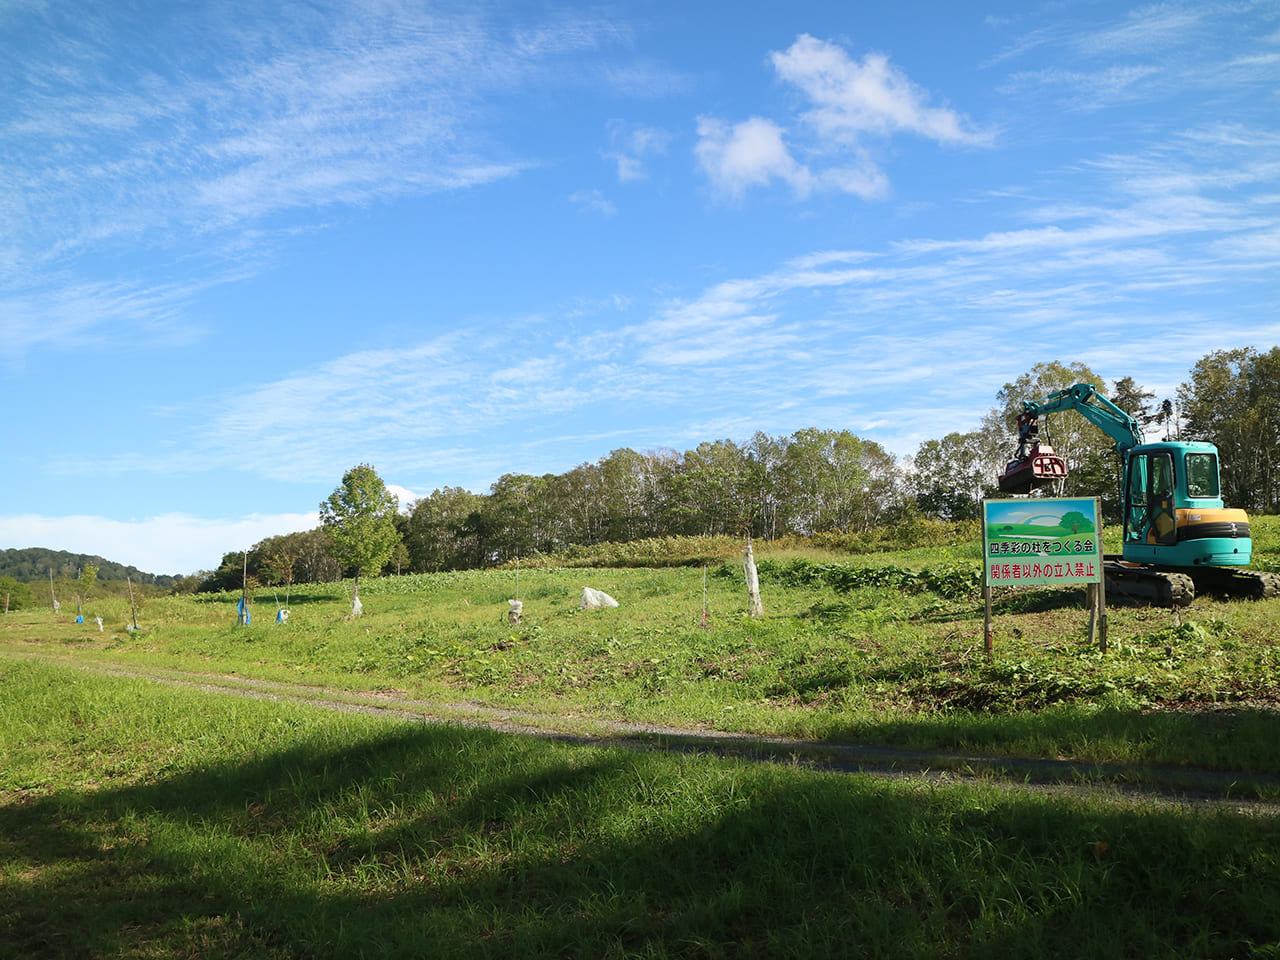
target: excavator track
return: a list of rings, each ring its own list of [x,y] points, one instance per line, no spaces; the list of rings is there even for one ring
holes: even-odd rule
[[[1104,570],[1107,596],[1109,601],[1114,597],[1122,597],[1144,603],[1164,607],[1178,607],[1190,605],[1196,594],[1196,585],[1192,578],[1184,573],[1160,569],[1154,566],[1127,562],[1115,556],[1107,556],[1104,561]]]
[[[1103,560],[1108,598],[1121,597],[1157,606],[1172,607],[1188,606],[1197,595],[1212,595],[1226,598],[1261,599],[1280,596],[1280,574],[1254,570],[1218,567],[1170,568],[1124,561],[1117,555],[1109,555]]]
[[[1280,596],[1280,574],[1244,569],[1201,567],[1190,571],[1198,593],[1209,593],[1230,598],[1263,599]]]

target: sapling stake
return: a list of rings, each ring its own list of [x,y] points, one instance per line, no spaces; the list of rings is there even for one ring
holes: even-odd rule
[[[247,625],[249,618],[247,602],[247,549],[243,555],[242,584],[242,594],[240,606],[240,625]]]
[[[706,593],[707,573],[705,562],[702,567],[702,625],[705,630],[708,626]]]
[[[758,574],[754,559],[752,543],[750,535],[748,534],[746,547],[743,552],[744,573],[747,582],[748,594],[748,615],[753,617],[762,616],[764,612],[760,594]]]
[[[135,601],[130,577],[127,574],[126,578],[127,582],[130,602],[133,628],[136,631],[138,627]]]

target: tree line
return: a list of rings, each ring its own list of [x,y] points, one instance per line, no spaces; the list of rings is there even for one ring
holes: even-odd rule
[[[246,568],[256,582],[282,584],[331,580],[353,572],[378,573],[431,572],[482,567],[575,546],[663,537],[734,535],[769,540],[784,536],[858,532],[912,518],[960,521],[978,518],[983,497],[997,496],[996,478],[1016,448],[1016,420],[1023,404],[1080,382],[1090,382],[1142,425],[1146,439],[1201,439],[1216,442],[1221,454],[1223,495],[1228,504],[1259,513],[1277,512],[1280,494],[1272,466],[1280,460],[1280,346],[1265,353],[1249,348],[1213,352],[1199,361],[1173,398],[1158,398],[1130,376],[1107,383],[1083,363],[1041,363],[997,391],[995,404],[973,430],[922,442],[914,455],[898,459],[877,443],[843,430],[807,428],[783,437],[758,432],[747,441],[711,440],[687,451],[621,449],[562,474],[505,474],[482,495],[457,487],[443,487],[397,511],[371,466],[355,467],[321,509],[327,522],[316,530],[268,538],[244,553],[227,554],[217,570],[188,580],[182,587],[212,590],[239,588]],[[1043,418],[1042,434],[1069,465],[1065,496],[1100,496],[1106,520],[1119,521],[1119,458],[1109,437],[1079,414],[1069,411]],[[335,509],[376,502],[385,513],[376,551],[355,561],[350,533]]]
[[[0,550],[0,575],[22,582],[31,582],[50,579],[51,573],[55,579],[76,580],[87,566],[96,568],[98,581],[125,583],[128,579],[136,584],[143,583],[163,587],[172,587],[178,578],[174,576],[145,573],[132,566],[109,561],[101,557],[39,547]]]

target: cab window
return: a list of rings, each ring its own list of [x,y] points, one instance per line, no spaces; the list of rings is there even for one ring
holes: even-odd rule
[[[1129,495],[1131,501],[1136,503],[1145,502],[1146,496],[1147,472],[1147,458],[1135,456],[1131,462],[1130,474]]]
[[[1172,464],[1169,456],[1159,456],[1151,458],[1151,493],[1154,498],[1166,498],[1171,495],[1173,488]]]
[[[1215,498],[1220,496],[1217,456],[1211,453],[1188,453],[1185,459],[1187,490],[1190,497]]]

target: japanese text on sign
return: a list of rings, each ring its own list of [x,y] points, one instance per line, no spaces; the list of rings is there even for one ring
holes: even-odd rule
[[[1082,579],[1088,581],[1097,579],[1096,564],[1092,561],[1077,561],[1075,562],[1043,563],[995,563],[990,566],[990,580],[1006,582],[1057,580],[1074,582]]]
[[[1047,555],[1052,554],[1092,554],[1097,551],[1093,539],[1067,541],[1037,540],[995,541],[989,543],[990,555],[1029,554]]]

